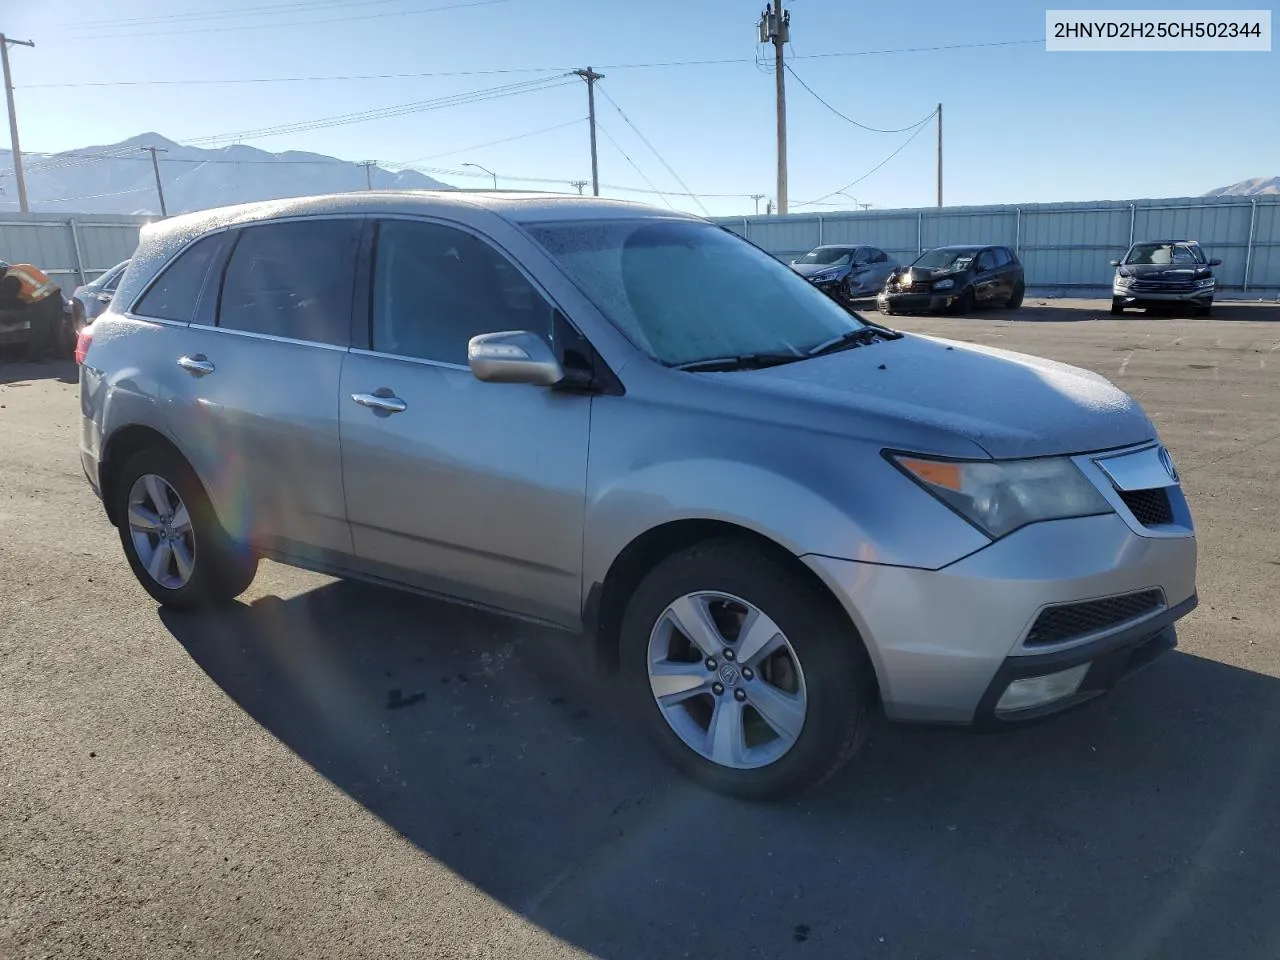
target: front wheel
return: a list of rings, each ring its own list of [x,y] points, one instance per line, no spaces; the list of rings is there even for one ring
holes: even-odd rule
[[[958,315],[965,315],[971,312],[974,306],[974,295],[972,289],[967,288],[962,293],[954,302],[952,306],[953,312]]]
[[[1197,316],[1210,316],[1212,312],[1212,302],[1201,305],[1197,305],[1194,309],[1194,314]]]
[[[226,602],[245,592],[257,571],[257,556],[231,541],[220,524],[196,474],[179,454],[161,446],[138,451],[124,464],[116,482],[115,518],[126,557],[139,582],[158,603],[175,608],[193,608]]]
[[[620,642],[623,680],[629,707],[672,764],[693,779],[720,792],[745,799],[768,800],[795,794],[824,782],[854,755],[866,732],[868,710],[874,698],[870,666],[859,639],[845,615],[821,589],[778,562],[745,544],[716,540],[695,546],[663,560],[641,583],[624,612]]]
[[[1113,298],[1110,309],[1110,315],[1122,315],[1124,311],[1124,306],[1122,301],[1117,298]]]

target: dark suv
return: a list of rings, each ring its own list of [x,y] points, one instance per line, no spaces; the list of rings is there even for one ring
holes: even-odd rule
[[[1222,264],[1221,259],[1208,259],[1197,241],[1162,240],[1133,243],[1123,259],[1110,261],[1115,270],[1111,314],[1121,314],[1126,307],[1143,307],[1177,305],[1191,305],[1198,315],[1208,315],[1211,311],[1216,282],[1211,268]]]
[[[942,246],[924,252],[909,266],[895,271],[878,297],[878,309],[884,313],[948,310],[963,314],[978,304],[1014,308],[1021,306],[1025,292],[1024,271],[1016,255],[1005,246]]]

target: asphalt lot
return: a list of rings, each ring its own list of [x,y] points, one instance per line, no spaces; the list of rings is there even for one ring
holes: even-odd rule
[[[1105,318],[1105,304],[1028,301],[1022,311],[983,318],[891,318],[894,326],[1035,353],[1094,368],[1137,396],[1159,425],[1183,475],[1200,533],[1200,606],[1180,627],[1181,648],[1090,708],[1017,733],[987,736],[881,727],[847,773],[814,797],[774,807],[739,804],[686,785],[612,716],[612,690],[592,674],[581,640],[408,596],[265,564],[243,604],[206,618],[161,613],[131,577],[115,535],[81,475],[76,450],[79,411],[71,364],[0,364],[0,957],[600,957],[1061,958],[1273,958],[1280,955],[1280,621],[1280,550],[1274,466],[1280,446],[1280,309],[1222,305],[1211,320]]]

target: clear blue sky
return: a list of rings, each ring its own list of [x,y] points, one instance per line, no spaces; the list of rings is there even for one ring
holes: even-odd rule
[[[11,50],[24,150],[56,151],[109,143],[149,130],[179,141],[420,101],[544,77],[555,72],[267,83],[42,87],[36,85],[421,73],[594,66],[608,75],[600,84],[693,192],[774,195],[773,74],[754,63],[760,0],[215,0],[48,0],[5,4],[0,30],[38,46]],[[1043,38],[1045,5],[1018,0],[976,3],[840,0],[791,0],[793,68],[811,87],[844,113],[872,127],[901,128],[945,104],[945,200],[951,204],[1189,196],[1243,179],[1280,174],[1280,53],[1046,53],[1042,44],[830,57],[817,55]],[[269,151],[296,149],[388,164],[440,154],[422,165],[453,169],[475,162],[508,176],[584,179],[590,175],[585,122],[492,147],[480,144],[586,118],[586,85],[579,81],[485,102],[245,141]],[[788,76],[791,201],[793,205],[828,194],[871,169],[901,145],[908,135],[864,132],[832,115]],[[935,135],[932,126],[848,193],[877,207],[928,205],[934,200]],[[596,104],[601,124],[659,189],[679,191],[678,182],[602,96]],[[600,180],[643,189],[647,184],[607,137],[600,137]],[[715,215],[751,212],[750,199],[728,196],[704,201]],[[721,59],[739,62],[649,68],[625,64]],[[445,182],[484,187],[485,181],[438,174]],[[671,198],[679,208],[698,209],[690,200]]]

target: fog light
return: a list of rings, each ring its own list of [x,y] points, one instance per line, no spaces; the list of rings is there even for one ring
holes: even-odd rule
[[[995,707],[997,713],[1004,713],[1035,707],[1068,697],[1077,691],[1091,664],[1085,663],[1055,673],[1016,680],[1010,683]]]

